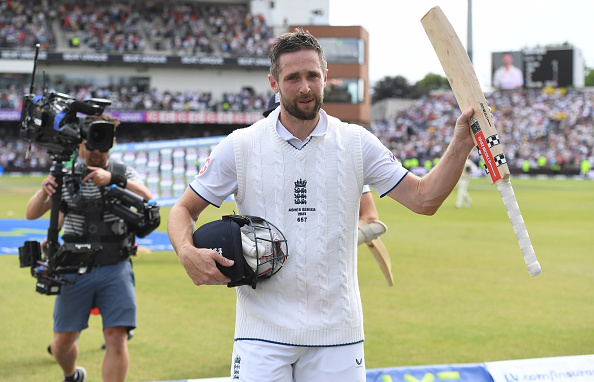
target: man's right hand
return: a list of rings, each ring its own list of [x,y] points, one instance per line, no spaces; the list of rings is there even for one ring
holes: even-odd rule
[[[41,187],[42,191],[46,193],[47,197],[52,195],[56,192],[58,185],[54,176],[50,174],[42,181]]]
[[[204,285],[227,285],[231,280],[220,272],[216,265],[218,263],[226,267],[232,266],[234,261],[226,258],[214,250],[203,248],[198,248],[189,245],[182,248],[178,255],[179,260],[188,275],[197,286]]]

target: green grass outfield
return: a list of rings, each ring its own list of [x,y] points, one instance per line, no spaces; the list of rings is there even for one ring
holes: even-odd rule
[[[434,217],[417,216],[391,200],[376,199],[381,218],[390,228],[382,238],[391,255],[395,286],[389,288],[369,251],[365,246],[359,248],[359,279],[364,308],[366,335],[366,364],[368,368],[477,362],[589,354],[594,354],[594,181],[511,179],[543,274],[531,279],[497,189],[484,178],[471,180],[470,190],[473,202],[470,209],[455,209],[455,191]],[[128,381],[171,380],[229,376],[234,324],[235,291],[222,286],[194,286],[172,252],[143,254],[134,260],[139,311],[136,335],[129,343],[131,362]],[[60,370],[45,350],[52,337],[53,298],[36,293],[28,268],[19,268],[18,256],[0,256],[0,381],[60,381]],[[0,177],[0,218],[23,218],[26,204],[41,182],[41,178]],[[99,380],[103,355],[100,317],[91,316],[90,327],[80,338],[79,364],[88,369],[90,382]],[[227,203],[220,209],[208,207],[199,225],[234,210],[234,203]],[[165,231],[169,208],[163,208],[160,230]]]

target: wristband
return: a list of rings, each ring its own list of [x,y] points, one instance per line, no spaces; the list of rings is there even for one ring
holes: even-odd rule
[[[127,180],[125,176],[124,175],[111,173],[110,185],[114,184],[125,189],[126,188]]]
[[[45,200],[41,200],[38,195],[38,193],[41,191],[39,190],[35,193],[35,197],[40,203],[45,204],[50,200],[50,196],[48,194],[48,196]]]

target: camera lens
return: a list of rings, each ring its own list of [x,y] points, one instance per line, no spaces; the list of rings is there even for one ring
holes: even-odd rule
[[[94,129],[91,133],[92,137],[91,138],[92,141],[99,142],[103,141],[105,138],[105,134],[103,130],[98,129]]]

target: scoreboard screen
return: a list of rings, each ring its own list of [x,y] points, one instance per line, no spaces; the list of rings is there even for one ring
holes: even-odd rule
[[[556,88],[573,86],[573,49],[535,49],[533,50],[525,50],[522,52],[524,71],[524,78],[525,88],[534,88],[551,87]]]

